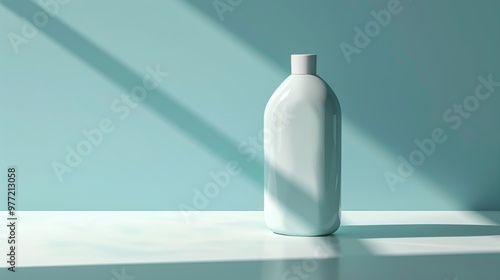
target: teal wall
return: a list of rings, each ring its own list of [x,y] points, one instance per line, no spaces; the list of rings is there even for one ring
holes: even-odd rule
[[[263,208],[261,132],[263,111],[268,98],[289,72],[289,54],[294,53],[318,53],[318,72],[332,87],[340,100],[344,114],[343,133],[343,210],[500,210],[500,87],[494,83],[480,88],[478,98],[474,97],[479,75],[500,82],[500,16],[500,2],[495,0],[469,1],[332,1],[269,1],[231,0],[209,1],[81,1],[26,1],[0,0],[0,168],[4,179],[8,165],[18,167],[18,210],[174,210],[194,208],[205,210],[259,210]],[[433,130],[439,143],[412,172],[397,173],[401,159],[411,161],[409,154],[418,147],[414,141],[432,137]],[[70,156],[70,166],[65,160],[70,150],[79,146],[85,152],[92,148],[80,161]],[[94,131],[101,126],[104,131],[89,147],[83,131]],[[373,36],[355,41],[355,26],[365,30],[367,23]],[[143,100],[131,99],[131,90],[144,90]],[[385,26],[374,24],[372,11],[381,15]],[[6,190],[2,188],[0,208],[6,209]],[[34,14],[36,23],[44,25],[34,30],[25,20],[32,21]],[[472,111],[458,112],[454,104],[463,104]],[[224,188],[215,189],[214,176],[223,181]],[[158,84],[148,69],[159,68]],[[204,199],[199,195],[206,185],[211,197]],[[383,17],[382,9],[392,11],[390,20]],[[415,163],[423,152],[413,152]],[[341,47],[352,52],[346,58]],[[44,4],[52,15],[43,12]],[[392,189],[386,180],[391,175]]]

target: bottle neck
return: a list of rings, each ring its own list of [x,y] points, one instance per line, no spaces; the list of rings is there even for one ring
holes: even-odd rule
[[[316,75],[316,55],[310,54],[295,54],[291,56],[291,74],[294,75]]]

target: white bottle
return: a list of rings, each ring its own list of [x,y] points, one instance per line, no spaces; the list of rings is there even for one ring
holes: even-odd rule
[[[341,112],[338,100],[333,91],[326,82],[316,75],[316,55],[308,54],[291,55],[291,75],[283,81],[271,97],[266,107],[264,117],[264,141],[265,177],[264,209],[266,224],[273,232],[288,235],[310,236],[327,235],[336,231],[340,225],[341,130]]]

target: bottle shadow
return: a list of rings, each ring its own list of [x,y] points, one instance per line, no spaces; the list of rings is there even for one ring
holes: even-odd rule
[[[413,251],[414,247],[410,247],[411,251],[391,254],[377,251],[377,247],[368,246],[365,239],[423,238],[462,237],[500,236],[500,225],[429,224],[392,224],[388,225],[344,225],[333,235],[310,238],[319,245],[307,247],[315,252],[329,252],[324,258],[285,259],[262,262],[262,268],[261,279],[416,279],[439,279],[443,280],[468,279],[494,279],[498,274],[498,263],[500,263],[500,254],[493,252],[475,252],[455,250],[461,248],[451,248],[451,251],[436,253],[432,250],[427,250],[432,244],[416,243],[410,245],[421,246],[424,250]]]

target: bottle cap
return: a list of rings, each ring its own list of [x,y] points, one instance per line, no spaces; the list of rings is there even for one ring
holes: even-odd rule
[[[291,74],[314,75],[316,74],[316,57],[318,57],[314,54],[292,54],[291,57]]]

